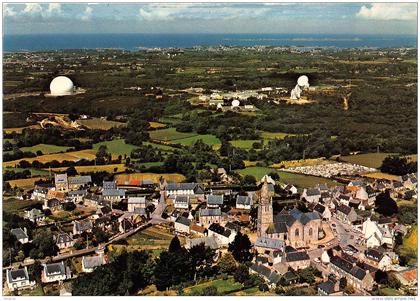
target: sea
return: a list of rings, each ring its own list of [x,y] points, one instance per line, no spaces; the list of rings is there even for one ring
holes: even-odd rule
[[[341,34],[142,34],[126,34],[120,33],[116,34],[41,34],[19,35],[3,35],[3,52],[30,51],[43,51],[73,49],[84,49],[113,48],[131,51],[154,48],[190,48],[200,46],[206,47],[211,46],[242,46],[246,47],[257,46],[293,46],[316,47],[355,48],[397,48],[404,47],[417,48],[417,35],[375,35]]]

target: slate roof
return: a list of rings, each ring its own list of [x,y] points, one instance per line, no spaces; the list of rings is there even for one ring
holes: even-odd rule
[[[378,262],[383,258],[384,254],[378,250],[374,248],[371,248],[365,252],[366,257],[375,261]]]
[[[74,223],[75,227],[78,232],[84,232],[84,231],[92,229],[92,224],[90,220],[84,220],[80,221],[74,221]]]
[[[316,188],[308,188],[306,191],[306,195],[309,196],[320,196],[321,194],[320,190]]]
[[[248,205],[252,205],[252,198],[248,196],[245,196],[237,195],[236,200],[236,204]]]
[[[180,203],[185,204],[189,203],[189,197],[187,196],[183,196],[177,195],[175,199],[175,203]]]
[[[282,276],[277,273],[269,268],[263,265],[254,263],[250,267],[251,270],[265,277],[271,283],[277,283],[280,279],[281,277]]]
[[[341,204],[337,209],[337,211],[339,211],[345,214],[345,215],[349,215],[349,214],[351,211],[351,207],[347,206],[343,204]]]
[[[68,180],[69,184],[76,185],[84,185],[89,183],[92,182],[91,176],[90,175],[80,176],[81,175],[77,176],[69,177]]]
[[[47,194],[50,188],[49,187],[37,186],[39,185],[35,186],[34,191],[35,192],[45,194]]]
[[[116,182],[112,181],[103,181],[103,189],[105,190],[112,189],[116,189],[117,187]]]
[[[11,229],[10,231],[12,235],[16,237],[17,240],[26,239],[28,238],[27,234],[20,228],[14,228],[16,229]]]
[[[230,236],[232,232],[231,230],[224,227],[216,223],[214,223],[210,225],[208,229],[218,234],[223,236],[228,237]]]
[[[199,245],[203,243],[206,247],[210,247],[212,249],[218,249],[219,247],[215,238],[215,237],[212,236],[208,237],[207,236],[205,237],[190,239],[187,238],[186,243],[186,245],[190,248]]]
[[[315,211],[316,211],[321,214],[325,211],[325,206],[322,205],[318,203],[318,204],[315,205],[314,210]]]
[[[71,196],[83,196],[87,195],[87,190],[75,190],[77,191],[72,191],[68,192],[68,195]]]
[[[63,262],[59,262],[61,263],[57,263],[45,264],[44,268],[44,272],[45,270],[47,276],[60,275],[65,275],[65,267]]]
[[[121,189],[105,189],[107,190],[103,190],[102,195],[105,196],[120,196],[124,197],[125,195],[125,190]]]
[[[45,216],[43,212],[41,210],[34,208],[28,212],[28,217],[30,218],[34,218],[41,217]]]
[[[182,216],[179,216],[176,220],[175,222],[178,223],[182,224],[186,226],[190,226],[191,221],[189,219]]]
[[[166,190],[171,190],[169,191],[176,190],[174,191],[181,190],[194,190],[192,191],[196,194],[200,194],[204,193],[204,191],[201,186],[197,183],[168,183]]]
[[[112,211],[112,209],[108,206],[104,206],[100,208],[99,211],[103,214],[105,215],[111,213]]]
[[[29,280],[29,276],[28,274],[27,267],[23,267],[25,268],[14,270],[8,270],[7,272],[9,277],[9,283],[19,282],[23,280]]]
[[[101,256],[91,256],[85,257],[85,255],[82,259],[84,267],[88,269],[90,269],[103,265],[103,257]]]
[[[207,204],[210,205],[223,205],[224,200],[223,195],[208,195],[207,200]]]
[[[60,244],[67,243],[73,241],[73,240],[70,236],[69,234],[65,233],[61,233],[57,235],[56,240],[56,244]]]
[[[227,222],[225,226],[225,228],[229,229],[236,232],[240,232],[241,228],[241,226],[235,223],[231,222]]]
[[[208,208],[203,208],[205,209],[200,209],[199,214],[200,212],[200,216],[221,216],[221,209],[219,208],[214,209]]]
[[[146,204],[146,197],[144,196],[140,197],[129,197],[127,201],[129,205],[130,204]]]
[[[332,281],[328,280],[328,281],[321,283],[318,285],[318,289],[319,289],[328,294],[328,295],[331,294],[335,293],[335,285]]]
[[[275,249],[284,249],[284,241],[275,239],[272,239],[264,237],[258,237],[256,241],[255,246],[259,247]]]
[[[333,264],[342,270],[352,275],[356,278],[360,280],[363,280],[366,275],[366,271],[357,266],[352,266],[354,265],[350,262],[342,258],[337,256],[333,256],[330,260],[330,263]]]
[[[58,199],[54,198],[47,201],[47,206],[51,208],[53,207],[57,207],[61,205],[60,201]]]
[[[302,251],[300,252],[292,252],[286,253],[286,261],[289,262],[301,261],[305,260],[309,260],[310,259],[308,254],[306,251]]]

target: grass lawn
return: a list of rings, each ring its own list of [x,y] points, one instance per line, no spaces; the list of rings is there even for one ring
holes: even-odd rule
[[[234,146],[234,147],[246,149],[251,149],[254,142],[260,143],[260,140],[233,140],[229,142]]]
[[[3,170],[3,172],[7,170],[9,171],[22,172],[25,170],[30,170],[33,177],[34,176],[44,176],[49,175],[49,171],[40,169],[28,168],[19,168],[9,167],[5,167]]]
[[[150,146],[154,147],[163,151],[174,152],[177,148],[167,145],[165,145],[157,143],[147,142],[143,142],[143,145]]]
[[[135,165],[138,167],[144,166],[144,167],[161,166],[165,163],[161,162],[135,162]]]
[[[387,156],[392,155],[392,153],[368,153],[366,154],[359,154],[346,156],[342,156],[339,158],[343,161],[350,163],[357,164],[373,168],[379,168],[381,165],[383,161]]]
[[[397,290],[392,288],[386,287],[387,288],[382,288],[378,291],[380,291],[380,295],[387,296],[399,296],[403,294],[401,292]]]
[[[35,152],[40,151],[44,154],[50,154],[62,152],[65,152],[71,148],[69,147],[64,146],[60,146],[45,144],[39,144],[34,146],[28,147],[23,147],[19,149],[25,152],[30,152],[37,153]]]
[[[137,146],[129,144],[125,144],[124,139],[117,139],[109,141],[101,142],[94,144],[93,145],[93,149],[96,153],[100,146],[101,145],[106,145],[108,150],[113,156],[118,157],[119,155],[123,156],[126,154],[128,157],[134,149],[138,148]]]
[[[404,254],[410,252],[414,252],[416,255],[418,251],[418,243],[417,245],[418,239],[418,229],[416,225],[415,227],[413,227],[408,235],[408,236],[403,239],[403,244],[401,248],[401,253]]]
[[[283,139],[287,136],[295,136],[297,135],[288,133],[280,132],[272,132],[262,131],[261,134],[260,134],[263,139],[273,140],[276,139]]]
[[[3,131],[7,134],[15,132],[18,133],[22,133],[23,129],[28,128],[36,129],[40,129],[42,127],[38,124],[34,124],[36,125],[32,125],[25,127],[9,128],[4,128]]]
[[[33,204],[34,204],[38,203],[30,200],[21,200],[14,198],[3,198],[3,210],[7,211],[8,212],[19,212],[23,210],[25,208]]]
[[[108,130],[112,128],[113,127],[117,127],[126,126],[126,123],[114,121],[111,121],[99,118],[91,118],[93,119],[89,119],[77,120],[78,123],[91,129],[97,129]]]
[[[105,171],[111,173],[115,172],[115,167],[117,170],[117,172],[125,171],[126,167],[122,164],[111,164],[109,165],[100,165],[80,166],[75,166],[76,169],[78,173],[95,172],[101,171]],[[64,171],[69,167],[61,167],[57,168],[53,168],[50,170],[55,171]]]
[[[129,182],[131,180],[144,180],[146,179],[151,180],[157,183],[160,177],[164,177],[167,181],[181,182],[185,180],[185,176],[175,173],[171,174],[167,174],[145,173],[133,173],[131,174],[120,174],[115,176],[115,180],[119,183]]]
[[[22,296],[44,296],[44,292],[42,286],[38,285],[32,290],[26,290],[22,291]]]
[[[291,173],[277,170],[273,168],[265,167],[259,167],[253,166],[255,167],[248,167],[241,170],[236,170],[242,175],[251,175],[255,177],[258,181],[265,175],[272,172],[276,172],[280,177],[280,181],[284,183],[289,183],[297,186],[300,188],[304,188],[314,186],[314,185],[326,183],[328,185],[337,185],[337,183],[333,181],[326,178],[310,176]]]
[[[196,141],[201,140],[206,144],[211,146],[212,145],[220,144],[221,142],[216,136],[209,134],[205,134],[207,135],[197,135],[192,137],[182,138],[181,139],[171,140],[170,143],[177,144],[186,145],[184,146],[189,146],[193,145]]]
[[[215,286],[217,289],[219,294],[224,295],[226,295],[233,291],[241,290],[242,286],[243,285],[234,281],[233,277],[229,277],[229,279],[225,280],[221,279],[209,281],[192,286],[185,288],[184,291],[187,294],[191,293],[191,291],[201,291],[205,288],[211,286]]]
[[[177,133],[176,128],[166,128],[168,129],[163,129],[152,131],[149,132],[151,140],[165,141],[169,141],[179,139],[189,138],[190,137],[197,136],[197,133],[188,133],[178,132]]]

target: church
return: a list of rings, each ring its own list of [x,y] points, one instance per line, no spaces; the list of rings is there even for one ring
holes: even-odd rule
[[[262,186],[261,190],[257,194],[259,199],[258,210],[257,233],[258,237],[267,237],[267,238],[283,240],[285,244],[297,248],[309,247],[312,243],[316,243],[323,236],[322,227],[322,219],[318,213],[319,212],[310,212],[304,213],[295,207],[291,211],[283,210],[279,213],[275,215],[273,214],[272,199],[273,194],[270,190],[267,181],[265,181]]]

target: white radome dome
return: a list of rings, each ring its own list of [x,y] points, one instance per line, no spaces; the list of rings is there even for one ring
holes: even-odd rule
[[[51,81],[50,86],[51,95],[60,96],[65,95],[69,95],[73,94],[74,90],[74,85],[73,83],[68,77],[64,76],[58,76]]]
[[[232,107],[236,107],[240,106],[240,101],[236,99],[232,101],[231,104]]]

